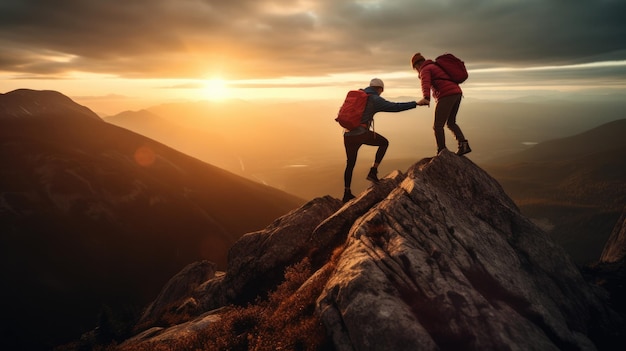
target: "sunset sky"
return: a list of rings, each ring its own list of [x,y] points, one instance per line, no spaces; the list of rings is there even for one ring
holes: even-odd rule
[[[474,98],[512,98],[520,96],[551,96],[561,94],[591,98],[608,95],[626,98],[626,0],[283,0],[269,1],[247,0],[0,0],[0,92],[5,93],[18,88],[57,90],[84,104],[111,104],[111,113],[128,108],[146,107],[155,102],[180,99],[342,99],[346,90],[365,86],[371,77],[383,78],[387,86],[386,97],[420,95],[417,76],[410,68],[409,59],[417,51],[432,59],[443,52],[451,52],[464,59],[470,71],[470,79],[464,84],[465,94]]]

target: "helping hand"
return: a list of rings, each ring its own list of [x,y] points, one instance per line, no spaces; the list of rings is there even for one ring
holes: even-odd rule
[[[421,100],[417,102],[417,105],[420,106],[425,106],[423,105],[429,106],[430,104],[430,100],[423,98]]]

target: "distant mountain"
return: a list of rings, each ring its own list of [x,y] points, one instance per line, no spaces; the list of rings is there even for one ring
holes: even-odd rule
[[[155,296],[162,284],[174,273],[190,262],[204,258],[224,267],[230,246],[243,234],[261,229],[278,217],[302,204],[303,200],[283,192],[243,178],[181,153],[153,140],[105,122],[87,108],[76,104],[59,92],[18,90],[0,95],[0,250],[3,323],[0,345],[4,349],[30,349],[45,348],[77,336],[95,325],[99,310],[117,316],[127,313],[138,313],[137,309]]]
[[[28,89],[20,89],[4,94],[0,94],[0,118],[4,119],[13,118],[36,117],[43,115],[52,116],[63,116],[71,118],[85,118],[100,120],[100,117],[88,108],[78,104],[73,101],[68,97],[56,91],[39,91]]]
[[[146,110],[126,111],[113,116],[105,117],[105,121],[132,131],[158,141],[174,148],[179,151],[219,167],[233,172],[237,169],[241,169],[239,157],[232,144],[232,140],[225,137],[223,131],[206,126],[207,120],[203,124],[197,123],[182,123],[162,117],[156,113]],[[185,115],[178,118],[183,121],[194,116]]]
[[[162,118],[151,112],[146,110],[141,110],[137,111],[125,111],[113,116],[109,116],[104,118],[104,120],[110,123],[118,125],[118,123],[122,123],[126,124],[125,128],[132,130],[138,126],[142,126],[149,130],[151,128],[157,129],[165,122]]]
[[[623,150],[626,146],[626,139],[624,136],[626,132],[626,119],[619,119],[602,125],[582,133],[568,137],[550,140],[542,142],[524,151],[493,161],[501,163],[540,162],[549,162],[567,160],[574,160],[583,158],[589,155],[595,155],[605,153],[610,153],[616,150]]]
[[[591,130],[570,137],[545,141],[517,154],[496,161],[484,166],[503,186],[507,192],[521,208],[524,213],[543,225],[572,255],[576,262],[581,264],[597,261],[605,243],[626,202],[626,137],[626,119],[607,123]]]
[[[326,179],[318,176],[314,182],[299,179],[310,175],[292,177],[294,165],[308,171],[308,166],[325,165],[334,160],[346,161],[342,141],[342,129],[330,116],[336,113],[337,107],[327,102],[293,102],[260,101],[250,102],[233,100],[225,102],[204,101],[162,104],[138,111],[127,111],[111,117],[105,117],[105,121],[121,126],[171,146],[176,149],[234,173],[288,192],[304,198],[310,194],[310,189],[317,189],[327,183]],[[314,191],[318,197],[327,193]],[[310,169],[311,174],[315,175],[316,169]],[[343,184],[338,189],[342,191]]]

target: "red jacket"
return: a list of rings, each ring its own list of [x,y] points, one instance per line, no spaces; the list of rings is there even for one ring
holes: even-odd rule
[[[421,85],[424,98],[430,99],[432,88],[433,95],[436,100],[443,97],[458,94],[462,94],[462,90],[458,84],[452,81],[445,71],[432,61],[434,60],[425,60],[420,67],[419,74],[421,81]]]

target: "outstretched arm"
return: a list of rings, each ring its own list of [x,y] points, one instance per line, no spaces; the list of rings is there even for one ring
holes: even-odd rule
[[[377,112],[398,112],[410,109],[416,108],[417,104],[416,101],[406,102],[391,102],[379,96],[374,100],[374,107]]]

